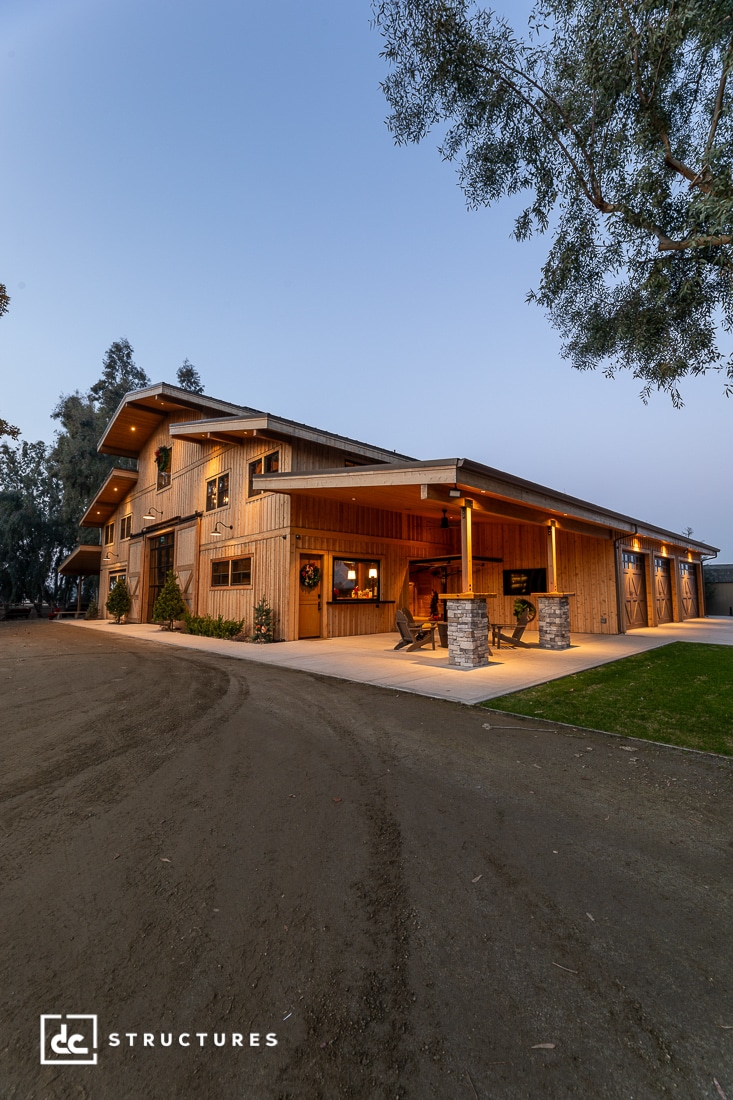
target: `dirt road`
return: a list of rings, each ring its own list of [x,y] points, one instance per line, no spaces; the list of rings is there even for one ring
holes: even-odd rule
[[[239,1100],[365,1098],[479,1100],[579,1098],[733,1097],[731,763],[598,735],[535,729],[535,723],[424,698],[141,642],[52,623],[0,624],[0,798],[2,979],[0,1094],[4,1100]],[[47,1066],[39,1063],[40,1014],[98,1016],[98,1065],[58,1064],[88,1044],[91,1021],[46,1021]]]

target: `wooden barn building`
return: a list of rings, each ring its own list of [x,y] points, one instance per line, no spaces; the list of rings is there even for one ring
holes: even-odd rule
[[[406,605],[416,616],[427,616],[434,593],[491,593],[490,620],[511,623],[516,596],[568,592],[572,632],[610,634],[704,615],[702,563],[716,548],[460,457],[422,461],[252,409],[198,395],[161,383],[125,396],[98,445],[102,453],[136,459],[137,469],[113,468],[86,510],[81,525],[101,529],[101,546],[78,546],[63,566],[64,573],[100,573],[99,608],[103,609],[111,586],[124,576],[133,598],[130,621],[151,621],[154,602],[169,569],[174,569],[191,612],[253,622],[253,607],[264,594],[276,613],[278,637],[288,640],[393,631],[396,609]]]

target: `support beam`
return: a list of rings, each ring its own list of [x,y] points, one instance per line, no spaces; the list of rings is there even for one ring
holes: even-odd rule
[[[462,575],[462,592],[468,593],[473,591],[473,565],[472,542],[472,501],[465,500],[461,509],[461,553]]]
[[[556,528],[555,521],[551,520],[548,531],[548,591],[553,592],[557,592],[557,562],[556,539]]]

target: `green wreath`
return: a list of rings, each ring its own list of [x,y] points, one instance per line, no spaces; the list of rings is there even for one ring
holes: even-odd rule
[[[300,582],[303,587],[307,589],[313,589],[320,583],[321,577],[321,570],[314,562],[308,562],[300,569]]]
[[[160,446],[155,452],[154,458],[158,469],[161,473],[166,472],[170,469],[171,461],[171,454],[172,448],[168,446]]]

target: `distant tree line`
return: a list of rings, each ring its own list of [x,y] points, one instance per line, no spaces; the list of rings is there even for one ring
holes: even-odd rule
[[[60,424],[52,444],[22,440],[19,430],[0,417],[0,601],[6,605],[28,600],[36,604],[65,602],[76,583],[60,576],[57,569],[78,542],[99,542],[99,532],[79,528],[80,520],[98,488],[113,466],[134,468],[136,461],[120,456],[100,455],[96,445],[125,393],[151,385],[149,377],[133,360],[133,348],[125,337],[112,343],[104,357],[100,378],[85,392],[77,391],[61,396],[51,416]],[[186,358],[177,373],[177,385],[192,392],[204,392],[197,369]],[[7,309],[7,296],[0,285],[0,316]]]

